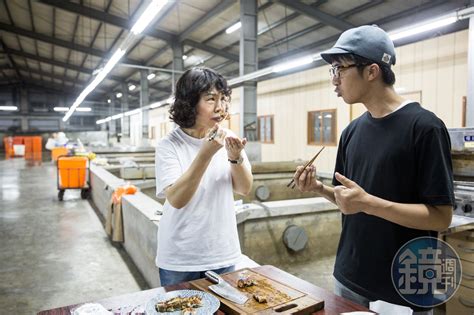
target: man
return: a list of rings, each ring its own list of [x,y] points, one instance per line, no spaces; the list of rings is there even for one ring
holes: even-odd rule
[[[437,231],[443,231],[450,225],[454,202],[449,135],[443,122],[432,113],[422,108],[418,103],[404,99],[394,91],[395,76],[391,68],[396,59],[394,46],[387,33],[376,26],[362,26],[345,31],[333,47],[320,55],[324,60],[331,64],[330,73],[335,92],[348,104],[363,103],[368,110],[362,116],[352,121],[342,133],[339,144],[333,181],[334,188],[327,186],[316,180],[314,166],[306,168],[298,167],[293,178],[301,191],[314,191],[338,205],[342,213],[342,231],[337,253],[334,274],[336,281],[336,293],[366,306],[370,301],[381,300],[396,304],[408,306],[421,313],[414,314],[430,314],[429,310],[410,305],[399,295],[392,284],[391,273],[392,261],[398,250],[407,242],[418,237],[428,236],[437,237]]]

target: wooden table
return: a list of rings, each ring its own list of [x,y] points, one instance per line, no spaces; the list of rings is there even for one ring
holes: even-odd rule
[[[325,308],[313,314],[317,315],[340,314],[341,312],[362,311],[369,311],[369,310],[344,298],[338,296],[328,291],[311,284],[273,266],[267,265],[257,267],[252,269],[279,282],[286,284],[293,288],[319,299],[325,300]],[[93,302],[98,303],[116,314],[126,311],[130,312],[135,309],[134,314],[139,308],[143,310],[146,303],[158,294],[176,290],[189,289],[194,289],[189,283],[185,282],[180,284],[152,289],[110,298]],[[84,303],[81,303],[39,312],[38,315],[71,315],[71,310]],[[215,315],[226,315],[222,311],[218,311]]]

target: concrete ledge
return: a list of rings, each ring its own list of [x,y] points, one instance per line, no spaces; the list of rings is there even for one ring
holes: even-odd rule
[[[286,216],[298,214],[303,214],[316,213],[326,211],[333,211],[338,210],[337,206],[322,197],[315,198],[293,199],[288,200],[252,203],[239,206],[236,210],[237,214],[237,224],[243,223],[248,220],[272,217]]]
[[[159,286],[159,279],[158,270],[155,264],[155,260],[157,244],[157,234],[161,217],[160,213],[163,209],[161,204],[141,192],[138,192],[134,195],[125,195],[122,200],[122,206],[124,230],[124,242],[123,246],[151,288]],[[245,204],[236,208],[237,223],[242,227],[246,221],[270,218],[291,216],[337,210],[337,207],[323,198],[298,199],[249,204]],[[102,167],[92,165],[91,173],[92,199],[100,212],[105,218],[113,190],[127,182],[112,174]],[[241,261],[236,265],[236,269],[259,266],[259,264],[243,254]]]
[[[92,164],[90,167],[91,192],[91,196],[93,201],[103,218],[106,217],[112,194],[116,188],[120,186],[125,184],[125,181],[117,177],[106,170],[102,167]]]
[[[127,195],[122,198],[122,208],[124,228],[124,242],[123,246],[151,288],[160,286],[158,269],[155,265],[155,260],[157,244],[157,240],[158,224],[161,216],[155,214],[157,210],[162,210],[162,205],[140,192],[138,192],[134,195]]]

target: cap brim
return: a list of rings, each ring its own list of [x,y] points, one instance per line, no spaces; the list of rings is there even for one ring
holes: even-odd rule
[[[320,54],[323,60],[324,60],[328,63],[331,63],[332,61],[332,60],[331,56],[334,55],[340,54],[344,54],[351,53],[346,50],[337,47],[333,47],[328,50],[325,51]]]

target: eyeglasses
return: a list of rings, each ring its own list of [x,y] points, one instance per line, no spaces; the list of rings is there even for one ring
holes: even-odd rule
[[[342,66],[344,65],[339,65],[331,66],[331,68],[329,70],[330,75],[331,79],[338,79],[340,78],[340,74],[342,70],[350,68],[355,67],[367,66],[367,64],[351,64],[353,65]]]

